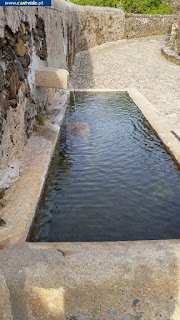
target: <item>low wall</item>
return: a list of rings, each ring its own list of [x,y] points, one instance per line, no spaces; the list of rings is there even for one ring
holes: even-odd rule
[[[169,34],[173,23],[176,17],[175,15],[154,15],[130,14],[126,14],[125,19],[125,28],[124,37],[127,38],[134,38],[150,36],[155,35],[165,34]]]
[[[76,6],[71,4],[75,11],[76,20],[75,41],[75,51],[76,53],[83,50],[86,50],[100,44],[107,42],[113,41],[117,41],[123,39],[124,35],[125,21],[125,15],[123,11],[118,9],[98,7],[80,6]]]

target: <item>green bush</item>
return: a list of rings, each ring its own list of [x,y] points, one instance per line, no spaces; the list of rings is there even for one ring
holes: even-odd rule
[[[146,14],[171,14],[175,11],[170,7],[168,6],[167,1],[168,0],[70,0],[73,2],[77,4],[83,5],[98,6],[114,7],[118,8],[122,8],[125,12],[129,13]]]
[[[117,7],[119,4],[119,0],[70,0],[73,2],[80,5],[88,5],[92,6],[113,7]]]
[[[169,7],[166,0],[120,0],[121,4],[124,11],[129,13],[144,14],[171,14],[175,11],[170,7]]]

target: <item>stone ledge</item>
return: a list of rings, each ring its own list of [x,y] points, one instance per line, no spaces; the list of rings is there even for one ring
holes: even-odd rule
[[[0,228],[0,249],[17,243],[23,241],[25,241],[41,194],[48,170],[60,131],[60,126],[62,122],[65,111],[68,92],[57,92],[51,105],[47,111],[47,120],[43,126],[39,126],[37,131],[33,134],[31,136],[22,154],[21,163],[21,174],[19,180],[17,181],[6,191],[3,199],[4,205],[1,209],[1,217],[7,224]]]
[[[69,73],[67,70],[63,69],[52,69],[49,68],[45,69],[41,69],[35,70],[35,85],[39,87],[44,87],[62,89],[67,89],[68,87],[68,79]]]
[[[53,243],[49,244],[23,243],[0,251],[1,273],[7,284],[5,291],[7,297],[5,302],[2,298],[4,316],[1,320],[12,320],[5,315],[8,309],[12,310],[13,320],[113,320],[179,320],[180,308],[180,240],[163,241],[145,241],[86,243]]]
[[[174,63],[178,65],[180,65],[180,56],[176,54],[173,50],[167,47],[162,47],[164,48],[161,48],[162,55],[169,61]]]
[[[180,133],[179,126],[174,126],[171,122],[170,124],[169,119],[161,115],[159,115],[158,111],[155,106],[150,103],[138,90],[134,88],[131,88],[127,90],[130,96],[133,100],[136,105],[148,121],[164,145],[164,146],[168,152],[172,155],[176,162],[180,165],[180,146],[179,141]]]

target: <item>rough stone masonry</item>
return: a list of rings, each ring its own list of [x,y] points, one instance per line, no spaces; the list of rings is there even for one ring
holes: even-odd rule
[[[180,55],[180,20],[177,21],[173,24],[172,29],[170,41],[169,45],[172,50],[174,50],[177,55]]]
[[[167,46],[162,47],[161,51],[165,58],[171,62],[176,63],[174,64],[180,65],[180,20],[177,20],[172,26],[170,41],[165,45]]]
[[[21,153],[27,140],[32,133],[37,114],[43,112],[43,111],[34,101],[31,94],[28,79],[27,79],[30,67],[32,52],[32,40],[34,43],[34,48],[37,56],[42,60],[46,60],[47,54],[46,38],[43,19],[36,15],[36,23],[35,27],[31,29],[29,23],[21,21],[17,31],[13,32],[11,28],[7,25],[5,25],[4,32],[4,37],[0,37],[0,156],[1,160],[0,167],[1,173],[6,169],[6,174],[1,176],[1,187],[5,187],[15,181],[19,175],[18,172],[18,160],[20,159]]]

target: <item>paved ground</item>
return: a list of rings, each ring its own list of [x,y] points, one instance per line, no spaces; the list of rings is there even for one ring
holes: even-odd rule
[[[174,64],[166,60],[161,54],[161,48],[167,40],[167,37],[161,36],[155,36],[153,37],[129,40],[121,40],[117,42],[113,42],[104,44],[87,51],[81,52],[76,55],[74,66],[71,75],[71,86],[75,88],[101,88],[124,89],[133,87],[140,91],[156,108],[160,115],[168,117],[170,122],[177,126],[180,119],[180,66]]]

